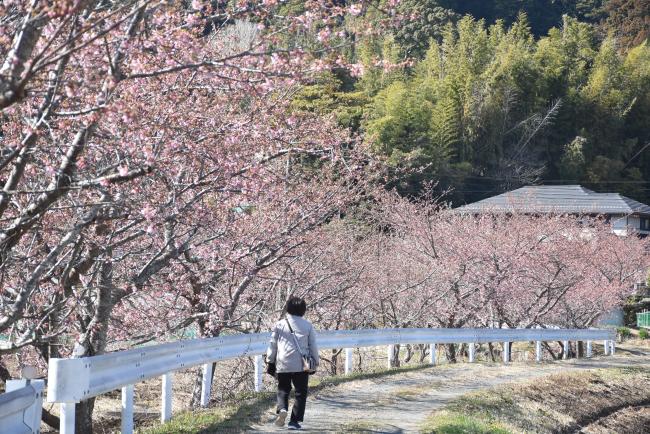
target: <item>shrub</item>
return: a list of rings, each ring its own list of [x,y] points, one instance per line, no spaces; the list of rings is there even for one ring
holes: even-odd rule
[[[639,338],[642,339],[648,339],[650,336],[650,332],[646,329],[641,329],[639,332]]]
[[[631,336],[631,332],[629,328],[625,327],[617,327],[617,332],[619,336],[623,339],[627,338]]]

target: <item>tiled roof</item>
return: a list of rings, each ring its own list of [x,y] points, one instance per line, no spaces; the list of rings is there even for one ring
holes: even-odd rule
[[[473,203],[456,208],[455,211],[469,213],[496,212],[550,213],[565,214],[591,214],[608,215],[635,214],[650,215],[650,206],[644,204],[616,193],[597,193],[578,185],[559,185],[555,186],[527,186]]]

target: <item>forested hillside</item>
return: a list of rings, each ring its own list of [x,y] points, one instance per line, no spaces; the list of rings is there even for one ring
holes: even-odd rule
[[[386,184],[406,194],[418,195],[426,183],[437,182],[440,191],[450,191],[447,197],[456,204],[472,201],[530,183],[579,183],[599,191],[618,191],[642,201],[650,201],[650,47],[647,41],[650,16],[650,2],[639,0],[507,0],[490,2],[447,0],[404,0],[400,2],[384,1],[385,8],[349,8],[345,18],[321,31],[333,35],[345,35],[348,30],[393,13],[396,23],[384,32],[344,46],[343,53],[354,66],[324,74],[300,93],[293,105],[300,110],[334,113],[342,126],[351,128],[374,155],[386,159]]]

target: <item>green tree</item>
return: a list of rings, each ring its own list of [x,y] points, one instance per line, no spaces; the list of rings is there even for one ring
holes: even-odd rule
[[[460,19],[460,15],[451,10],[440,7],[438,0],[404,0],[399,3],[398,9],[400,13],[407,17],[403,23],[395,30],[395,40],[402,48],[406,56],[410,57],[423,58],[430,44],[432,39],[439,43],[442,39],[444,30],[446,25],[456,22]]]
[[[370,99],[365,92],[354,90],[351,76],[341,69],[337,74],[330,72],[322,74],[311,84],[303,86],[294,98],[292,104],[293,109],[300,112],[309,112],[323,115],[331,113],[335,116],[338,124],[355,132],[359,129],[365,106],[370,103]]]
[[[583,178],[585,170],[585,159],[583,150],[586,140],[584,137],[577,136],[569,143],[565,147],[564,154],[561,159],[559,172],[563,179],[570,181],[574,180],[578,181]]]
[[[369,120],[365,125],[366,137],[370,140],[372,149],[381,154],[397,159],[415,155],[430,149],[432,145],[429,124],[432,112],[432,104],[425,100],[406,83],[400,81],[396,81],[378,93],[374,100],[369,116]]]

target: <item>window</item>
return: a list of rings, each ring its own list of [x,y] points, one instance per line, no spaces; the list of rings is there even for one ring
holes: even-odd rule
[[[650,231],[650,218],[646,217],[640,217],[640,230],[645,231]]]

